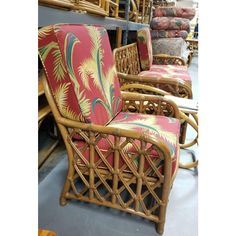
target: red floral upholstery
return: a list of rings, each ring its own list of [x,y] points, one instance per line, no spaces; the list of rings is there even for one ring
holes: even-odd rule
[[[108,123],[117,113],[121,111],[121,97],[118,79],[116,73],[114,62],[108,36],[106,30],[101,27],[78,25],[59,24],[45,27],[39,31],[39,54],[43,63],[47,78],[59,110],[62,116],[75,120],[103,125]]]
[[[191,84],[191,78],[187,70],[187,66],[171,65],[152,65],[149,71],[143,71],[138,75],[143,76],[160,78],[181,79]]]
[[[154,17],[151,22],[150,25],[152,29],[157,30],[186,30],[188,33],[190,30],[190,24],[188,19],[176,17]]]
[[[194,8],[184,7],[157,7],[153,13],[153,17],[178,17],[185,18],[190,20],[194,18],[196,12]]]
[[[149,70],[150,66],[152,65],[153,59],[152,48],[151,37],[149,28],[143,28],[137,31],[137,43],[139,52],[140,62],[142,70]]]
[[[124,128],[133,131],[141,132],[145,134],[151,135],[155,139],[160,140],[167,144],[170,150],[172,158],[172,175],[174,174],[177,167],[177,157],[179,152],[178,141],[180,126],[179,120],[162,116],[149,115],[141,114],[129,113],[121,112],[112,120],[108,127]],[[125,142],[125,137],[124,140],[124,147],[121,148],[127,153],[130,158],[130,163],[137,169],[137,164],[139,160],[139,154],[135,148],[135,144]],[[114,143],[113,136],[109,136],[109,140],[97,136],[97,145],[100,150],[104,150],[104,155],[109,149],[111,143]],[[75,143],[85,157],[89,160],[89,146],[84,141],[80,140]],[[163,164],[160,160],[156,151],[152,150],[149,154],[149,157],[155,162],[156,158],[158,168],[161,170]],[[113,167],[113,152],[106,159]],[[145,170],[149,168],[150,165],[147,160],[145,163]],[[122,157],[120,159],[120,168],[124,163]],[[97,162],[100,158],[98,154],[95,157],[95,162]],[[129,171],[128,166],[125,171]],[[99,167],[103,167],[103,164]]]

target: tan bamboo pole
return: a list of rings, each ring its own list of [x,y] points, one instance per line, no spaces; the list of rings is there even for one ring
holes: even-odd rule
[[[139,162],[138,171],[137,182],[136,191],[135,208],[134,206],[135,211],[139,211],[139,205],[141,198],[142,183],[142,179],[144,172],[144,166],[145,158],[143,152],[144,149],[145,151],[145,146],[146,146],[144,141],[141,141],[141,149],[140,153],[143,153],[140,155]]]
[[[116,48],[118,48],[122,46],[121,42],[122,40],[122,28],[120,27],[116,27]]]
[[[142,8],[142,14],[141,23],[145,22],[144,21],[145,9],[145,0],[143,0],[143,1],[142,5],[143,3]]]
[[[69,162],[68,166],[68,170],[66,180],[64,184],[63,190],[62,190],[60,198],[60,203],[61,205],[65,205],[66,204],[66,200],[67,194],[68,193],[71,186],[71,182],[73,181],[73,176],[75,171],[73,165],[74,165],[73,154],[73,150],[72,148],[67,141],[68,132],[66,128],[62,125],[58,123],[57,124],[59,129],[62,135],[62,137],[66,147],[68,155],[68,162]],[[45,73],[43,73],[42,78],[43,87],[45,92],[45,95],[52,111],[54,115],[56,122],[60,116],[61,118],[61,116],[57,108],[50,89],[49,88],[46,77]]]
[[[166,215],[166,211],[170,189],[171,181],[171,158],[169,153],[169,158],[164,158],[164,179],[162,193],[162,198],[161,196],[162,203],[160,206],[160,222],[156,225],[157,227],[157,231],[159,234],[163,234],[164,230],[165,219]]]
[[[89,147],[90,145],[89,151],[90,149],[90,156],[89,160],[90,164],[89,171],[89,187],[90,185],[89,192],[89,198],[91,201],[94,197],[94,165],[95,151],[94,144],[95,140],[95,136],[93,132],[90,131],[89,134],[90,139],[90,143]]]
[[[116,3],[115,14],[115,18],[118,18],[119,14],[119,0],[116,0],[115,3]]]
[[[116,197],[118,193],[118,182],[119,178],[118,180],[119,164],[119,155],[120,157],[119,149],[120,137],[115,136],[114,146],[115,150],[114,155],[114,166],[113,183],[113,191],[112,200],[112,204],[116,204]]]

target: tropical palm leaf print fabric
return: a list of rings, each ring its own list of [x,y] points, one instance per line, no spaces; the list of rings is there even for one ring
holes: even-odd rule
[[[45,71],[57,105],[62,116],[72,119],[103,125],[109,122],[121,109],[121,97],[117,75],[108,36],[106,30],[101,27],[79,25],[60,24],[49,26],[39,31],[39,54],[43,63]]]
[[[175,171],[177,166],[177,158],[179,150],[178,141],[180,127],[180,123],[177,119],[161,116],[140,114],[132,113],[120,112],[110,123],[107,127],[117,128],[140,132],[149,136],[155,140],[160,140],[166,144],[169,148],[172,159],[172,175]],[[138,171],[139,156],[140,157],[139,153],[135,147],[135,145],[139,146],[140,142],[136,139],[134,144],[128,143],[124,144],[125,142],[125,138],[121,136],[120,144],[125,155],[130,158],[130,164]],[[98,135],[98,140],[97,145],[102,154],[105,156],[108,162],[111,166],[114,166],[114,153],[109,151],[112,143],[114,143],[114,136],[110,136],[106,139],[100,138],[100,140]],[[89,145],[84,141],[80,140],[76,140],[75,143],[87,160],[89,160]],[[158,153],[153,149],[147,154],[155,164],[155,160],[158,163],[156,167],[158,167],[160,171],[163,165],[163,161],[158,162],[159,158]],[[121,156],[119,159],[119,169],[124,165],[124,161]],[[144,168],[146,171],[150,166],[149,161],[145,161]],[[95,156],[95,162],[101,159],[96,151]],[[105,165],[102,161],[99,167],[101,168],[105,168]],[[151,148],[151,144],[148,144],[147,149]],[[129,171],[128,166],[125,171]],[[79,165],[83,165],[80,161]]]

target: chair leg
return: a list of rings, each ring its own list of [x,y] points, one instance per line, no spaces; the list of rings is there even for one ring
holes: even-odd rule
[[[71,148],[69,148],[67,149],[68,153],[68,169],[67,176],[65,181],[64,186],[61,193],[60,200],[60,205],[65,206],[67,203],[67,194],[69,193],[71,186],[71,180],[73,180],[74,173],[75,171],[72,161],[70,161],[70,160],[73,155],[72,153],[73,153]],[[67,144],[66,146],[68,146]]]
[[[60,200],[60,204],[61,206],[65,206],[67,204],[67,200],[66,196],[70,189],[71,185],[69,176],[69,172],[68,170],[68,174],[64,184],[64,186],[61,193]]]
[[[163,234],[164,230],[164,223],[155,223],[157,233],[161,235]]]
[[[181,124],[180,136],[179,140],[180,144],[184,144],[185,143],[187,128],[187,122],[185,122]]]
[[[67,202],[66,198],[61,195],[60,200],[60,204],[61,206],[65,206],[67,203]]]
[[[156,230],[158,234],[162,235],[164,231],[165,221],[166,217],[166,213],[168,200],[168,196],[165,196],[163,200],[163,202],[167,202],[161,206],[160,207],[159,218],[160,222],[159,223],[155,223]],[[171,188],[173,186],[170,186],[170,190]]]
[[[60,200],[60,204],[61,206],[65,206],[67,204],[67,200],[66,196],[69,191],[69,190],[71,186],[70,179],[68,175],[65,181],[64,186],[61,193]]]

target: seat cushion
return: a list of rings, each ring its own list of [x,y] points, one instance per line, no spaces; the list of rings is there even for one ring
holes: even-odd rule
[[[111,127],[129,130],[132,131],[142,132],[145,135],[150,135],[154,139],[163,141],[167,146],[169,148],[172,159],[172,176],[175,172],[177,167],[177,162],[179,153],[178,138],[179,138],[180,126],[179,120],[162,116],[139,114],[133,113],[129,113],[121,112],[115,117],[107,127]],[[121,141],[120,146],[126,155],[130,157],[130,163],[136,170],[138,169],[139,155],[136,148],[140,146],[140,142],[136,140],[135,143],[129,142],[125,138],[121,137]],[[103,138],[99,139],[99,135],[97,145],[104,155],[106,155],[111,146],[114,142],[114,137],[109,135],[107,139]],[[158,153],[153,149],[149,143],[145,150],[150,149],[148,155],[158,168],[161,173],[163,162],[164,161],[160,161]],[[89,150],[88,146],[84,141],[80,140],[81,141],[76,141],[76,144],[86,158],[89,161]],[[108,153],[107,160],[112,167],[114,166],[113,159],[114,159],[113,152],[112,153]],[[150,169],[149,175],[153,175],[153,171],[150,167],[150,163],[146,160],[144,165],[144,169],[146,170]],[[125,163],[121,155],[120,154],[119,165],[120,169]],[[95,162],[101,159],[96,152],[95,158]],[[103,162],[98,165],[102,168],[105,168],[105,164]],[[126,172],[131,172],[127,166],[125,169]],[[82,160],[79,164],[83,165]]]
[[[108,123],[121,109],[121,99],[120,88],[107,32],[104,28],[95,26],[78,25],[68,24],[58,24],[45,27],[39,31],[39,54],[44,67],[45,73],[50,87],[61,115],[67,118],[95,124],[103,125]]]
[[[190,52],[187,47],[187,43],[181,38],[159,38],[161,39],[156,39],[152,40],[152,43],[153,55],[163,54],[175,56],[180,57],[187,63],[188,59],[188,56]]]
[[[149,31],[151,32],[151,39],[153,40],[163,38],[180,38],[180,37],[184,39],[186,39],[188,35],[188,32],[184,30],[153,30]]]
[[[138,75],[143,76],[160,78],[181,79],[191,84],[191,78],[188,72],[187,67],[188,66],[170,65],[152,65],[149,71],[143,71]]]
[[[153,17],[178,17],[185,18],[191,20],[193,19],[196,13],[195,9],[194,8],[186,7],[158,7],[154,10],[153,15]]]
[[[151,21],[150,25],[152,30],[186,30],[188,33],[190,30],[190,24],[188,19],[181,18],[177,17],[154,17]]]
[[[153,62],[152,44],[151,41],[150,29],[148,28],[143,28],[137,31],[137,42],[139,54],[140,62],[142,70],[149,70]]]

